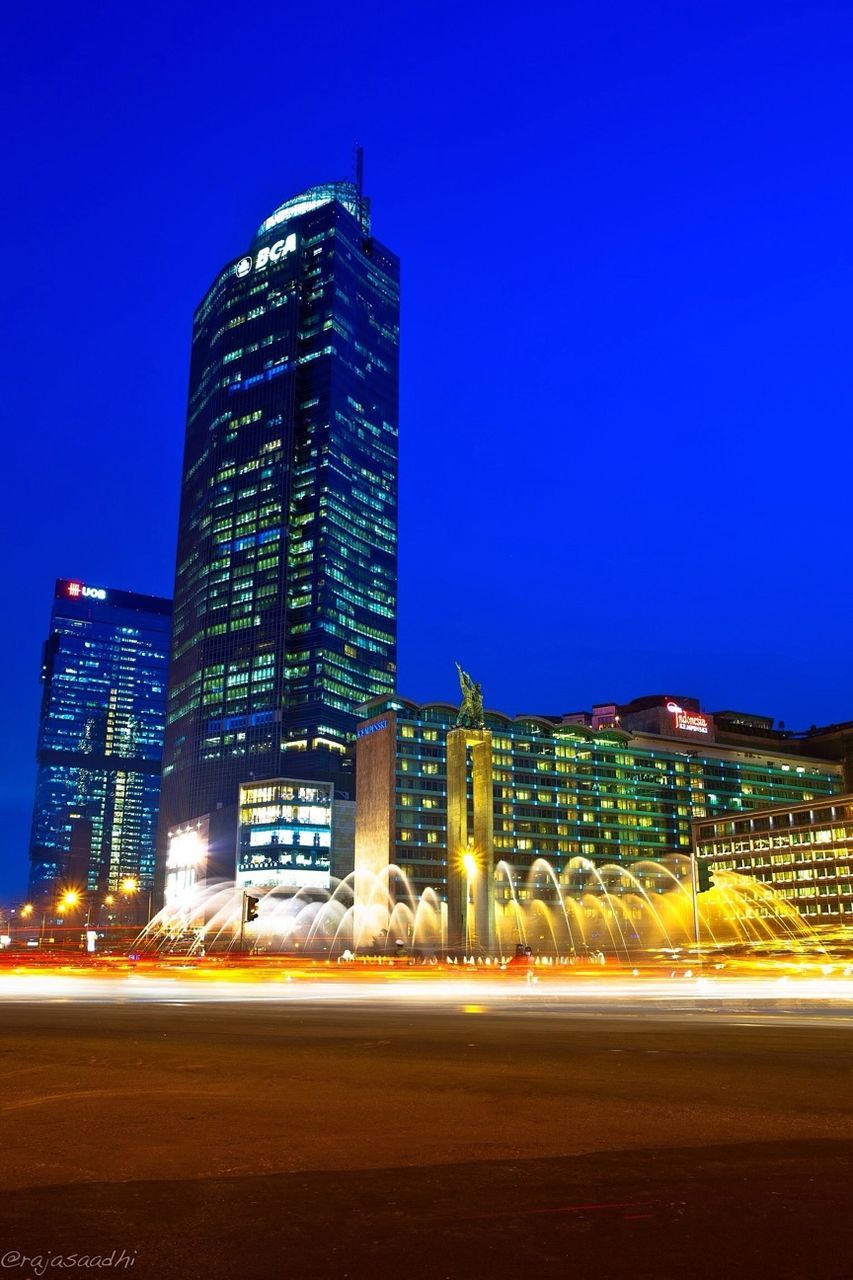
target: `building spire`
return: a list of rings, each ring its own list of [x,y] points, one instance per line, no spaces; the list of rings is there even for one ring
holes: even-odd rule
[[[363,184],[363,169],[364,149],[358,142],[355,149],[355,179],[357,194],[359,215],[359,223],[363,232],[365,227]]]

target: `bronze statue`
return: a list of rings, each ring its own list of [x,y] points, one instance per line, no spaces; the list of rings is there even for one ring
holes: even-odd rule
[[[456,662],[462,694],[462,702],[457,717],[457,727],[480,729],[484,728],[484,716],[482,690],[481,685],[472,681],[470,675],[461,668],[460,664]]]

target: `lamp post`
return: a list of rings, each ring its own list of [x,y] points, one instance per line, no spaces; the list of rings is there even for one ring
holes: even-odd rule
[[[121,889],[125,897],[131,898],[140,892],[140,881],[135,877],[125,877],[121,883]],[[152,891],[149,889],[147,897],[147,911],[146,926],[150,923],[151,915]]]
[[[26,903],[21,906],[19,913],[19,919],[23,920],[27,920],[33,915],[34,908],[32,903]]]
[[[702,960],[700,929],[700,921],[698,905],[698,873],[695,850],[692,850],[690,858],[694,938],[698,964],[701,970]]]
[[[71,888],[64,891],[57,906],[57,914],[63,916],[69,915],[77,908],[81,906],[83,899],[81,891]],[[87,913],[86,926],[88,923],[88,915]],[[87,912],[89,905],[87,901]]]
[[[465,872],[466,884],[464,922],[465,948],[467,953],[469,942],[472,942],[471,933],[472,886],[478,869],[477,860],[470,841],[467,851],[463,854],[462,863]]]

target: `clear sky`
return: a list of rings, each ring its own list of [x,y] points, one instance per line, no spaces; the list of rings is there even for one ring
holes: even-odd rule
[[[708,709],[732,707],[778,716],[794,728],[852,717],[850,534],[851,169],[853,8],[844,0],[635,3],[342,3],[259,6],[211,3],[47,4],[6,14],[0,83],[4,121],[2,408],[4,420],[3,593],[4,731],[0,740],[0,894],[24,888],[41,659],[56,576],[170,595],[192,311],[221,265],[244,249],[257,225],[281,200],[315,182],[351,175],[354,143],[362,142],[376,235],[403,259],[399,691],[416,699],[456,697],[454,657],[484,683],[487,706],[554,713],[651,692],[696,694]]]

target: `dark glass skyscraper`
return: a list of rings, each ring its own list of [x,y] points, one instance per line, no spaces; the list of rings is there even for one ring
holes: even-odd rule
[[[239,784],[277,778],[333,781],[338,795],[352,793],[351,762],[345,758],[361,702],[395,688],[396,637],[399,260],[371,236],[367,203],[353,183],[339,182],[310,189],[283,204],[263,222],[248,250],[221,271],[197,309],[194,322],[175,587],[175,612],[163,778],[160,853],[165,861],[169,831],[209,814],[221,832],[221,872],[234,874]]]
[[[38,767],[30,850],[30,892],[33,897],[51,894],[60,883],[103,892],[120,888],[122,881],[132,877],[143,891],[153,885],[171,619],[170,600],[86,585],[73,579],[56,582],[49,638],[45,645],[42,670],[43,692],[37,751]]]

